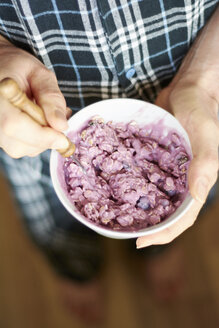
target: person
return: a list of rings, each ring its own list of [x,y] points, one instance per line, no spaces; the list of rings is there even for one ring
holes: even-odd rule
[[[218,52],[219,36],[219,9],[217,0],[200,1],[126,0],[89,0],[71,1],[51,0],[45,2],[29,0],[3,0],[0,5],[0,81],[6,77],[14,78],[25,92],[44,110],[49,126],[41,127],[25,114],[0,97],[0,130],[1,164],[12,186],[16,200],[20,206],[23,219],[32,238],[45,254],[60,275],[82,282],[90,280],[101,267],[103,255],[102,239],[73,220],[59,202],[54,192],[49,175],[49,149],[65,148],[67,142],[61,133],[67,129],[67,118],[70,112],[76,112],[85,106],[102,99],[121,97],[137,98],[154,103],[172,112],[188,132],[191,142],[194,157],[189,170],[189,186],[194,202],[189,211],[175,224],[161,232],[137,239],[137,248],[169,243],[193,224],[211,188],[217,179],[219,131],[217,117],[218,106],[219,62]]]

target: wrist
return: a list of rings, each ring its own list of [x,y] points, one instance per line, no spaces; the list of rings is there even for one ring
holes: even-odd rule
[[[208,94],[208,96],[214,99],[219,105],[219,92],[218,94],[219,86],[219,68],[213,70],[209,68],[209,69],[203,72],[199,71],[190,70],[183,72],[184,73],[179,75],[181,76],[176,76],[170,84],[169,86],[170,90],[170,92],[177,90],[183,89],[187,89],[189,88],[195,90],[199,90],[199,92],[203,92],[207,94]]]
[[[0,35],[0,51],[1,59],[3,55],[5,57],[12,53],[18,53],[16,52],[20,49],[18,48],[6,39],[4,38]]]

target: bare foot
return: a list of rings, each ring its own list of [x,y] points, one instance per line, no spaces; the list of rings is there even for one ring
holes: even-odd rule
[[[180,244],[176,244],[168,247],[160,253],[153,255],[145,260],[143,264],[144,279],[146,279],[146,283],[152,294],[157,301],[172,301],[176,299],[181,293],[184,287],[185,278],[184,259],[183,249]]]
[[[101,282],[96,279],[91,282],[83,283],[84,284],[78,283],[64,278],[58,280],[58,289],[61,300],[65,307],[73,316],[77,316],[84,322],[90,325],[95,324],[99,324],[103,320],[105,307],[104,306],[104,297]]]

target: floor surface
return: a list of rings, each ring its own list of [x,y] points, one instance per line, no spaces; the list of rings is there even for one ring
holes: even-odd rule
[[[170,301],[164,302],[158,301],[149,287],[140,277],[137,259],[132,258],[123,246],[123,242],[106,239],[106,255],[107,261],[103,278],[106,288],[107,309],[105,322],[101,327],[106,328],[115,328],[119,327],[134,328],[156,328],[160,327],[165,328],[215,328],[219,326],[219,201],[215,201],[212,205],[198,220],[195,225],[182,235],[177,241],[177,245],[183,249],[185,259],[184,266],[185,273],[183,289],[180,295]],[[1,197],[0,208],[0,328],[81,328],[86,327],[77,318],[73,319],[62,307],[56,293],[57,293],[54,273],[42,255],[29,240],[21,224],[6,183],[1,176],[0,181],[0,193]]]

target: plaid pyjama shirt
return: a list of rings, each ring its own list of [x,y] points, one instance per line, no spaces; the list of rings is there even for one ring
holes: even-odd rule
[[[153,102],[161,89],[168,85],[175,74],[200,29],[205,25],[217,6],[219,0],[46,0],[0,0],[0,34],[8,39],[13,44],[30,52],[44,63],[46,67],[55,72],[61,90],[66,99],[68,105],[74,113],[85,106],[102,99],[122,97],[137,98]],[[74,221],[60,203],[54,192],[49,175],[49,150],[34,158],[25,157],[20,159],[12,159],[1,150],[0,155],[2,166],[12,186],[15,197],[21,208],[21,215],[30,233],[39,246],[43,248],[60,272],[72,276],[87,276],[84,272],[91,271],[96,264],[85,264],[87,259],[100,257],[100,248],[96,243],[96,236]]]

